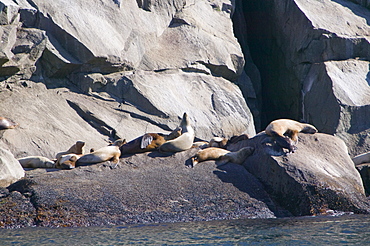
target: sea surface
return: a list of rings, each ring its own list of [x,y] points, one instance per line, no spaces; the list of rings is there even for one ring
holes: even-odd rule
[[[309,217],[269,219],[228,220],[222,221],[198,222],[140,225],[103,227],[65,228],[33,228],[11,229],[0,229],[0,245],[370,245],[370,215],[344,215],[329,217]]]

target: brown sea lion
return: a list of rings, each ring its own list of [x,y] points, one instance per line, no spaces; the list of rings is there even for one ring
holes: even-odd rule
[[[153,133],[147,133],[125,144],[120,147],[121,155],[127,154],[131,154],[140,153],[156,150],[164,143],[169,140],[176,138],[181,135],[181,131],[182,131],[181,127],[177,127],[177,128],[170,133],[171,134]]]
[[[192,161],[193,165],[194,166],[200,162],[206,161],[209,160],[219,160],[218,165],[219,166],[226,164],[228,162],[230,162],[238,164],[242,164],[247,157],[251,155],[254,151],[254,147],[244,147],[237,151],[233,152],[227,150],[222,148],[214,147],[208,147],[210,148],[203,149],[198,151],[194,157],[192,157]]]
[[[59,157],[58,162],[56,162],[55,167],[59,169],[72,169],[76,167],[76,161],[83,155],[79,155],[71,153],[70,154],[66,154]]]
[[[85,165],[94,164],[107,161],[111,161],[112,163],[117,164],[119,160],[119,158],[121,154],[120,148],[124,143],[125,145],[126,141],[121,139],[114,141],[113,145],[107,146],[99,149],[91,153],[81,156],[76,162],[76,166],[80,166]]]
[[[254,147],[247,146],[249,147],[244,147],[237,151],[233,152],[226,153],[225,155],[221,157],[218,166],[220,166],[229,162],[242,165],[243,163],[247,157],[249,157],[254,151]]]
[[[11,129],[12,129],[18,126],[18,123],[16,123],[13,121],[4,117],[0,117],[0,130]]]
[[[59,166],[64,162],[59,161],[63,155],[72,154],[80,155],[80,156],[84,154],[84,150],[83,147],[85,146],[85,142],[81,141],[76,141],[76,143],[74,144],[66,151],[61,152],[57,153],[56,158],[56,165]],[[64,159],[65,161],[65,158]]]
[[[159,147],[159,151],[164,152],[177,152],[186,150],[191,148],[192,147],[195,135],[193,128],[191,126],[190,120],[187,114],[188,113],[184,113],[180,125],[182,132],[181,136],[178,137],[172,140],[170,140],[166,142]]]
[[[287,119],[279,119],[273,121],[266,127],[265,132],[268,135],[274,138],[279,146],[288,150],[293,153],[296,148],[292,142],[292,141],[297,142],[298,140],[298,132],[306,133],[310,133],[312,134],[318,132],[316,128],[310,124],[302,123],[293,120]]]
[[[56,168],[55,163],[55,162],[45,157],[41,156],[27,156],[29,157],[25,157],[17,159],[23,168]]]
[[[206,161],[209,160],[217,160],[222,156],[223,156],[231,151],[221,148],[215,147],[210,147],[208,148],[202,149],[197,152],[193,158],[192,156],[192,162],[193,166],[194,166],[200,162]]]
[[[193,148],[198,148],[202,149],[210,147],[209,146],[209,142],[205,141],[195,141],[197,142],[193,142],[192,147]]]
[[[240,134],[242,135],[237,135],[233,136],[228,140],[227,145],[229,144],[233,144],[238,142],[241,141],[249,139],[249,135],[247,134]]]
[[[213,137],[209,142],[209,147],[214,147],[223,148],[227,145],[228,141],[228,139],[227,138],[219,137]]]

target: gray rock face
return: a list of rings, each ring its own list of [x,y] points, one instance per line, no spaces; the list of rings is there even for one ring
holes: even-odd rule
[[[20,164],[14,157],[10,152],[2,148],[0,148],[0,187],[6,187],[11,184],[24,177],[25,173],[21,165]]]
[[[166,133],[176,127],[183,113],[187,112],[192,120],[197,138],[208,139],[216,135],[228,137],[245,132],[251,135],[255,134],[253,119],[241,91],[233,82],[248,89],[249,77],[241,76],[245,62],[240,46],[233,34],[231,17],[234,7],[231,3],[218,1],[118,1],[106,0],[93,3],[81,0],[66,5],[64,1],[22,1],[3,1],[3,23],[0,27],[4,32],[2,74],[3,78],[1,98],[4,106],[0,111],[1,115],[16,119],[22,126],[15,135],[3,139],[17,158],[29,155],[44,155],[53,159],[56,153],[66,149],[77,140],[84,140],[88,147],[101,146],[119,136],[129,141],[149,131]],[[10,113],[8,108],[16,108]]]
[[[370,10],[352,2],[342,0],[328,1],[259,1],[249,0],[246,4],[246,15],[250,14],[253,19],[249,30],[253,31],[250,35],[251,51],[256,62],[261,70],[263,88],[262,92],[264,107],[263,111],[266,116],[266,125],[275,118],[292,118],[298,120],[302,119],[313,124],[322,132],[335,134],[344,140],[348,146],[352,156],[365,151],[370,147],[368,133],[370,124],[366,117],[369,113],[369,87],[368,78],[370,54],[369,40],[370,26]]]
[[[320,133],[312,134],[299,134],[298,149],[293,153],[286,155],[282,155],[281,149],[276,146],[266,134],[262,133],[251,139],[240,142],[229,147],[229,150],[234,151],[245,146],[251,146],[256,147],[253,155],[246,159],[244,165],[246,169],[263,183],[267,190],[276,200],[280,205],[296,216],[320,214],[330,210],[348,211],[358,213],[369,213],[370,209],[368,201],[365,195],[363,183],[359,173],[356,169],[350,157],[347,153],[347,148],[343,141],[337,137]]]

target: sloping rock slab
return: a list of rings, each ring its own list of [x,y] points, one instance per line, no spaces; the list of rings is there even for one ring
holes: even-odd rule
[[[190,157],[197,151],[193,149],[187,151],[168,156],[163,155],[157,152],[140,154],[122,158],[118,166],[114,167],[106,163],[77,168],[73,170],[54,171],[38,169],[27,172],[27,177],[9,187],[10,192],[19,192],[29,197],[36,210],[34,225],[41,226],[82,226],[113,225],[131,223],[149,223],[248,218],[272,218],[276,216],[269,208],[276,209],[260,182],[239,165],[231,164],[224,165],[222,169],[217,169],[214,161],[205,162],[193,168],[186,167]]]
[[[251,139],[242,141],[230,147],[230,150],[238,149],[244,146],[254,146],[255,148],[253,155],[247,158],[244,164],[247,170],[258,178],[266,186],[266,191],[270,193],[282,207],[288,210],[293,214],[297,216],[321,214],[333,210],[358,213],[370,213],[370,207],[368,201],[365,196],[363,184],[359,173],[356,169],[348,154],[348,150],[343,141],[336,137],[326,134],[319,133],[315,134],[300,134],[296,152],[286,155],[282,155],[266,134],[262,133]]]

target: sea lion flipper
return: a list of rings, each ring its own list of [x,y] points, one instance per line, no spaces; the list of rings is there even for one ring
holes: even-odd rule
[[[153,136],[152,136],[149,134],[144,134],[141,141],[141,149],[145,149],[148,145],[150,145],[153,140]]]

